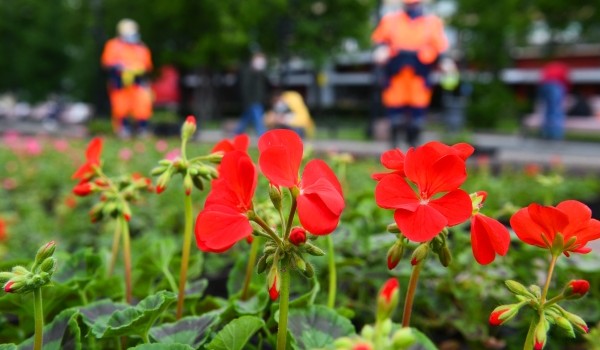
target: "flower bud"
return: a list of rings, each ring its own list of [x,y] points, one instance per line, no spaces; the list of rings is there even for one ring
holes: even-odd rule
[[[55,242],[54,241],[50,241],[39,249],[36,255],[35,259],[35,263],[36,265],[41,263],[42,262],[47,258],[52,256],[55,250],[56,246]]]
[[[184,142],[185,142],[191,138],[195,132],[197,127],[196,124],[196,120],[194,116],[191,115],[186,118],[186,120],[183,125],[181,131],[181,137],[183,141]]]
[[[269,295],[271,299],[273,301],[278,299],[280,290],[280,284],[279,273],[277,264],[274,264],[271,268],[267,277],[267,281],[269,290]]]
[[[303,246],[306,252],[311,255],[316,256],[321,256],[325,255],[324,251],[310,243],[305,243]]]
[[[335,340],[333,344],[335,348],[335,349],[344,350],[351,349],[352,345],[353,347],[354,342],[351,338],[347,337],[342,337],[344,338],[339,338]]]
[[[77,184],[73,189],[73,193],[78,196],[86,196],[90,194],[94,191],[96,190],[96,186],[93,184],[89,182],[84,182]]]
[[[192,178],[189,173],[186,173],[184,177],[183,184],[184,189],[186,196],[189,196],[194,186],[193,183]]]
[[[279,211],[282,207],[282,194],[280,188],[277,186],[273,186],[271,183],[269,190],[269,196],[272,203],[275,209]]]
[[[416,265],[422,261],[427,257],[429,250],[429,245],[425,243],[420,245],[414,250],[412,255],[411,258],[411,265],[415,266]]]
[[[22,266],[17,265],[12,268],[12,273],[15,275],[20,276],[24,276],[30,274],[30,271],[26,268]]]
[[[534,298],[535,297],[525,286],[518,282],[513,280],[506,280],[505,283],[508,289],[514,294],[530,298]]]
[[[292,256],[293,262],[296,268],[301,272],[302,272],[306,271],[307,267],[307,263],[306,262],[302,257],[301,255],[297,254],[293,254]]]
[[[306,243],[306,230],[303,228],[298,226],[292,228],[289,237],[289,241],[296,246],[300,246]]]
[[[203,191],[204,189],[204,185],[200,176],[193,176],[192,179],[192,181],[194,185],[198,190]]]
[[[377,320],[384,320],[390,318],[392,314],[396,308],[399,300],[399,281],[395,278],[389,278],[380,290],[378,294],[377,305]]]
[[[162,174],[168,169],[170,164],[168,165],[160,165],[156,167],[151,170],[151,175],[153,176],[157,176]]]
[[[122,206],[121,207],[121,212],[126,221],[130,221],[132,214],[131,210],[129,206],[126,202],[123,202]]]
[[[46,259],[40,264],[39,269],[40,271],[45,272],[51,275],[55,271],[56,263],[56,259],[52,257],[50,257]]]
[[[549,326],[548,322],[542,314],[542,316],[540,320],[536,326],[534,332],[534,350],[542,350],[544,347],[546,343],[547,339],[547,333]]]
[[[15,276],[15,274],[10,272],[0,272],[0,283],[5,283],[9,281],[9,280]]]
[[[444,245],[440,250],[438,254],[438,256],[439,260],[442,265],[442,266],[447,267],[449,266],[452,260],[452,257],[451,252],[447,245]]]
[[[398,330],[393,334],[392,339],[393,349],[402,349],[407,348],[416,342],[416,338],[409,327],[405,327]]]
[[[521,307],[525,304],[523,303],[519,303],[515,304],[511,304],[503,305],[499,306],[493,310],[490,316],[489,321],[490,325],[494,326],[498,326],[504,324],[515,316],[516,316]]]
[[[589,332],[589,328],[584,320],[580,317],[572,313],[562,310],[563,316],[574,326],[577,331],[581,333],[586,334]]]
[[[403,255],[404,251],[404,245],[403,241],[399,239],[392,246],[388,251],[387,256],[387,265],[389,270],[391,270],[395,268],[401,259]]]
[[[4,291],[7,293],[13,293],[21,287],[21,285],[17,282],[15,282],[11,280],[12,281],[8,281],[4,286]]]
[[[257,273],[260,274],[265,271],[265,270],[267,266],[267,259],[268,255],[267,254],[263,254],[259,259],[257,263]]]
[[[400,231],[397,224],[396,223],[392,223],[387,226],[387,231],[391,233],[400,233]]]
[[[576,337],[573,326],[566,318],[559,316],[554,318],[554,323],[564,330],[567,334],[569,337],[574,338]]]
[[[375,331],[372,325],[365,325],[361,331],[361,336],[365,339],[369,340],[373,339],[374,335],[375,335]]]
[[[306,264],[306,269],[303,271],[301,271],[302,273],[305,277],[310,279],[311,278],[314,276],[314,269],[313,265],[309,262],[305,262]]]
[[[353,345],[352,350],[374,350],[374,347],[368,342],[361,342],[359,343]]]
[[[159,194],[163,192],[166,188],[172,176],[174,169],[175,168],[171,167],[160,176],[157,180],[156,190],[157,194]]]
[[[568,299],[577,299],[582,297],[587,294],[588,290],[589,290],[590,286],[589,282],[585,280],[571,280],[567,285],[563,291],[564,297]]]

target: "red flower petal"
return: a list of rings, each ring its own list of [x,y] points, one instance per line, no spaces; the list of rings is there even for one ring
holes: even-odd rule
[[[385,152],[381,155],[380,159],[383,166],[389,169],[398,171],[403,173],[405,159],[405,155],[401,150],[397,149],[393,149]]]
[[[321,179],[324,179],[332,185],[340,195],[343,195],[341,185],[336,175],[327,164],[323,160],[315,159],[308,162],[305,167],[302,175],[302,179],[300,183],[300,188],[304,189],[313,184],[317,182]]]
[[[294,131],[282,129],[278,129],[269,131],[262,135],[258,142],[258,147],[260,152],[259,163],[262,173],[269,179],[272,184],[285,187],[293,187],[297,185],[298,181],[298,172],[302,159],[303,147],[302,140]]]
[[[222,252],[228,249],[239,241],[249,236],[252,232],[252,228],[247,217],[235,209],[224,205],[213,205],[206,208],[199,214],[196,222],[195,231],[196,240],[198,248],[204,251],[213,252]]]
[[[429,202],[429,206],[436,209],[440,213],[445,216],[448,221],[447,226],[453,226],[462,223],[469,219],[472,213],[472,202],[470,196],[464,191],[460,189],[457,189]]]
[[[99,162],[101,153],[102,151],[103,141],[101,138],[97,137],[93,139],[92,139],[89,144],[86,151],[86,159],[89,161],[94,161]]]
[[[400,230],[405,237],[414,242],[424,242],[430,240],[442,231],[443,228],[447,226],[447,219],[437,210],[427,205],[419,205],[415,211],[410,211],[401,209],[397,209],[394,214],[394,218]]]
[[[323,179],[311,186],[309,190],[298,196],[297,201],[298,216],[301,224],[308,231],[316,235],[323,235],[328,234],[334,231],[338,224],[341,213],[344,207],[344,202],[343,198],[330,183]]]
[[[448,192],[456,189],[465,181],[467,176],[465,162],[459,157],[455,155],[447,155],[439,157],[436,151],[430,148],[409,149],[406,157],[405,168],[405,173],[409,179],[418,185],[420,192],[429,197],[439,192]]]
[[[529,213],[528,208],[522,208],[513,215],[510,220],[510,224],[513,229],[520,240],[527,244],[533,245],[544,248],[547,247],[542,238],[543,228],[533,221]]]
[[[258,175],[255,167],[247,153],[240,151],[231,151],[224,156],[220,165],[220,170],[221,178],[226,182],[228,186],[237,196],[241,205],[245,208],[249,208],[252,200],[257,183]]]
[[[236,136],[233,141],[233,145],[236,150],[247,151],[249,146],[250,140],[247,134],[242,134]]]
[[[403,209],[411,211],[415,211],[419,205],[419,201],[413,189],[406,181],[403,177],[395,174],[390,174],[390,175],[383,177],[380,182],[376,185],[375,192],[375,197],[377,205],[383,208],[390,209]]]
[[[495,258],[496,253],[502,256],[506,255],[510,242],[510,235],[506,227],[497,221],[482,214],[478,214],[473,217],[471,223],[471,241],[473,254],[477,262],[483,265],[491,263]]]

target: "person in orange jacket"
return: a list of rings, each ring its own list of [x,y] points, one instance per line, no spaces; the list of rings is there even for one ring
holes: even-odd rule
[[[122,19],[117,26],[118,36],[109,40],[105,45],[101,59],[102,66],[108,71],[108,89],[112,112],[113,127],[120,137],[127,138],[132,135],[132,126],[127,118],[132,117],[137,121],[137,131],[142,135],[148,135],[148,121],[152,114],[152,95],[147,76],[152,69],[151,51],[141,42],[137,23],[130,19]]]
[[[424,14],[422,0],[403,0],[403,11],[398,11],[384,16],[372,34],[372,40],[376,45],[373,57],[376,64],[383,65],[386,77],[382,95],[382,102],[386,109],[386,113],[390,119],[391,141],[393,148],[397,147],[399,130],[404,126],[408,144],[414,146],[418,143],[419,137],[423,127],[426,110],[430,103],[432,91],[432,85],[430,79],[430,74],[438,62],[442,53],[448,48],[448,41],[445,35],[442,20],[437,16]]]

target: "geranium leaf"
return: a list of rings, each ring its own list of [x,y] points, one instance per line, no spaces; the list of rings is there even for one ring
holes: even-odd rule
[[[422,345],[422,347],[426,350],[436,350],[438,349],[434,343],[424,334],[415,328],[411,328],[412,332],[416,339],[417,343],[417,344]]]
[[[160,326],[154,327],[150,330],[150,334],[158,343],[167,344],[185,344],[195,348],[200,347],[207,339],[213,327],[219,320],[218,314],[214,313],[210,313],[199,316],[185,317],[174,323],[166,324]]]
[[[265,325],[264,321],[260,318],[253,316],[242,316],[242,317],[235,319],[225,326],[206,347],[208,350],[242,350],[254,333],[255,333]]]
[[[257,314],[264,310],[269,303],[269,297],[265,287],[259,289],[256,293],[246,300],[242,300],[238,299],[234,301],[233,305],[235,310],[237,314],[242,315],[248,315]]]
[[[17,350],[17,346],[14,344],[0,344],[0,350]]]
[[[202,297],[208,285],[208,280],[206,279],[201,279],[192,282],[188,284],[185,290],[185,298],[188,299],[198,299]]]
[[[162,291],[147,297],[134,307],[130,307],[122,310],[115,311],[106,322],[96,322],[92,327],[93,334],[98,338],[131,335],[142,335],[150,328],[155,321],[168,307],[172,302],[176,300],[176,294],[166,291]]]
[[[185,344],[158,344],[154,343],[156,344],[142,344],[130,349],[137,350],[194,350],[195,348]]]
[[[52,322],[44,326],[43,331],[43,348],[46,350],[78,350],[82,349],[81,340],[81,332],[77,320],[79,313],[77,309],[67,309],[56,316]],[[26,350],[33,349],[34,338],[32,337],[17,346],[19,350]]]
[[[62,284],[71,286],[82,289],[90,280],[94,278],[96,274],[100,269],[102,265],[102,260],[100,256],[94,253],[92,248],[78,250],[67,259],[60,259],[61,262],[65,261],[56,272],[53,276],[53,280]]]
[[[290,332],[294,337],[297,343],[296,347],[299,349],[304,349],[323,348],[333,343],[334,339],[355,334],[355,329],[351,322],[334,311],[322,305],[314,305],[309,308],[291,309],[288,315],[288,328]]]
[[[83,322],[90,328],[96,324],[106,324],[113,313],[117,311],[125,309],[130,307],[129,305],[122,303],[116,303],[111,300],[106,299],[95,302],[84,307],[79,310],[82,315]]]

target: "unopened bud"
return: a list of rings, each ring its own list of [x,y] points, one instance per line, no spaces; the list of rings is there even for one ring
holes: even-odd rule
[[[306,262],[306,269],[303,271],[301,271],[302,273],[305,277],[310,279],[311,278],[314,276],[314,269],[313,265],[309,262]]]
[[[174,170],[175,169],[171,167],[160,176],[157,180],[156,190],[157,194],[161,193],[166,189],[171,178]]]
[[[188,197],[190,195],[192,190],[194,186],[193,183],[192,178],[189,173],[186,173],[184,177],[183,185],[185,193]]]
[[[202,180],[200,176],[195,176],[191,178],[193,179],[192,180],[194,185],[198,190],[203,191],[204,189],[204,185]]]
[[[585,280],[571,280],[563,290],[563,295],[568,299],[577,299],[582,297],[586,295],[589,290],[590,286],[589,282]]]
[[[535,297],[525,286],[518,282],[513,280],[506,280],[505,283],[508,289],[514,294],[530,298],[534,298]]]
[[[515,317],[520,309],[525,303],[518,303],[514,304],[503,305],[499,306],[493,310],[490,316],[489,321],[490,325],[494,326],[498,326],[503,324]]]
[[[375,350],[373,346],[370,342],[366,342],[362,341],[358,343],[353,345],[352,350]]]
[[[393,349],[402,349],[407,348],[416,342],[416,339],[412,331],[409,327],[404,327],[395,332],[392,337]]]
[[[554,318],[554,323],[557,325],[566,332],[569,337],[574,338],[576,337],[573,326],[566,318],[559,316]]]
[[[151,170],[151,175],[153,176],[157,176],[163,174],[169,167],[169,165],[159,165]]]
[[[375,331],[372,325],[365,325],[361,331],[361,336],[366,339],[369,340],[373,339],[374,335],[375,335]]]
[[[378,294],[377,305],[377,319],[382,320],[389,319],[396,308],[399,300],[399,281],[395,278],[389,278],[380,290]]]
[[[128,204],[124,202],[123,203],[121,209],[122,214],[126,221],[130,221],[132,214],[131,210]]]
[[[24,276],[29,274],[30,272],[28,269],[22,266],[17,265],[12,268],[12,273],[15,275],[20,276]]]
[[[438,254],[438,256],[439,260],[442,265],[442,266],[447,267],[449,266],[452,260],[452,257],[451,252],[447,245],[444,245],[440,250]]]
[[[572,313],[562,310],[563,312],[563,316],[574,326],[577,331],[581,333],[586,334],[589,332],[589,328],[584,320],[580,317]]]
[[[265,271],[265,270],[267,266],[267,259],[268,255],[267,254],[263,254],[259,259],[257,263],[257,273],[260,274]]]
[[[15,274],[11,272],[0,272],[0,283],[2,283],[2,284],[7,282],[12,278],[16,275]]]
[[[352,349],[350,348],[354,345],[354,341],[351,338],[347,337],[342,337],[344,338],[339,338],[335,340],[333,344],[336,350],[337,349],[341,350]]]
[[[194,116],[190,115],[186,119],[182,127],[181,134],[182,141],[185,142],[191,138],[195,132],[197,127],[196,124],[196,120]]]
[[[302,272],[306,271],[307,265],[307,264],[300,254],[293,254],[293,261],[296,268],[301,272]]]
[[[547,333],[549,326],[548,322],[542,314],[542,316],[539,321],[535,328],[534,333],[534,350],[542,350],[546,344],[547,338]]]
[[[94,191],[95,191],[97,187],[93,184],[89,182],[84,182],[77,184],[73,189],[73,193],[78,196],[86,196],[90,194]]]
[[[289,241],[296,246],[300,246],[305,244],[306,240],[306,230],[303,228],[298,226],[292,228],[289,237]]]
[[[272,203],[275,209],[279,211],[282,207],[282,194],[280,188],[271,184],[269,190],[269,196]]]
[[[52,274],[54,273],[56,265],[56,259],[52,257],[49,257],[42,262],[39,267],[39,270],[47,273],[51,275]]]
[[[35,263],[36,265],[42,262],[47,258],[52,256],[55,250],[56,246],[56,245],[54,241],[50,241],[39,249],[36,255],[35,259]]]
[[[427,257],[429,250],[429,244],[425,243],[420,245],[413,251],[413,253],[411,257],[411,265],[415,266],[425,259]]]
[[[387,226],[387,231],[391,233],[400,233],[400,231],[397,224],[396,223],[392,223]]]
[[[267,277],[267,281],[269,290],[269,295],[271,299],[273,301],[278,299],[280,290],[280,283],[278,267],[275,263],[271,268]]]
[[[306,242],[303,246],[306,252],[311,255],[316,256],[321,256],[325,255],[324,251],[319,248],[315,246],[311,243]]]
[[[391,270],[395,268],[401,259],[403,255],[404,251],[404,245],[403,241],[399,239],[392,246],[388,251],[387,256],[387,265],[389,270]]]

